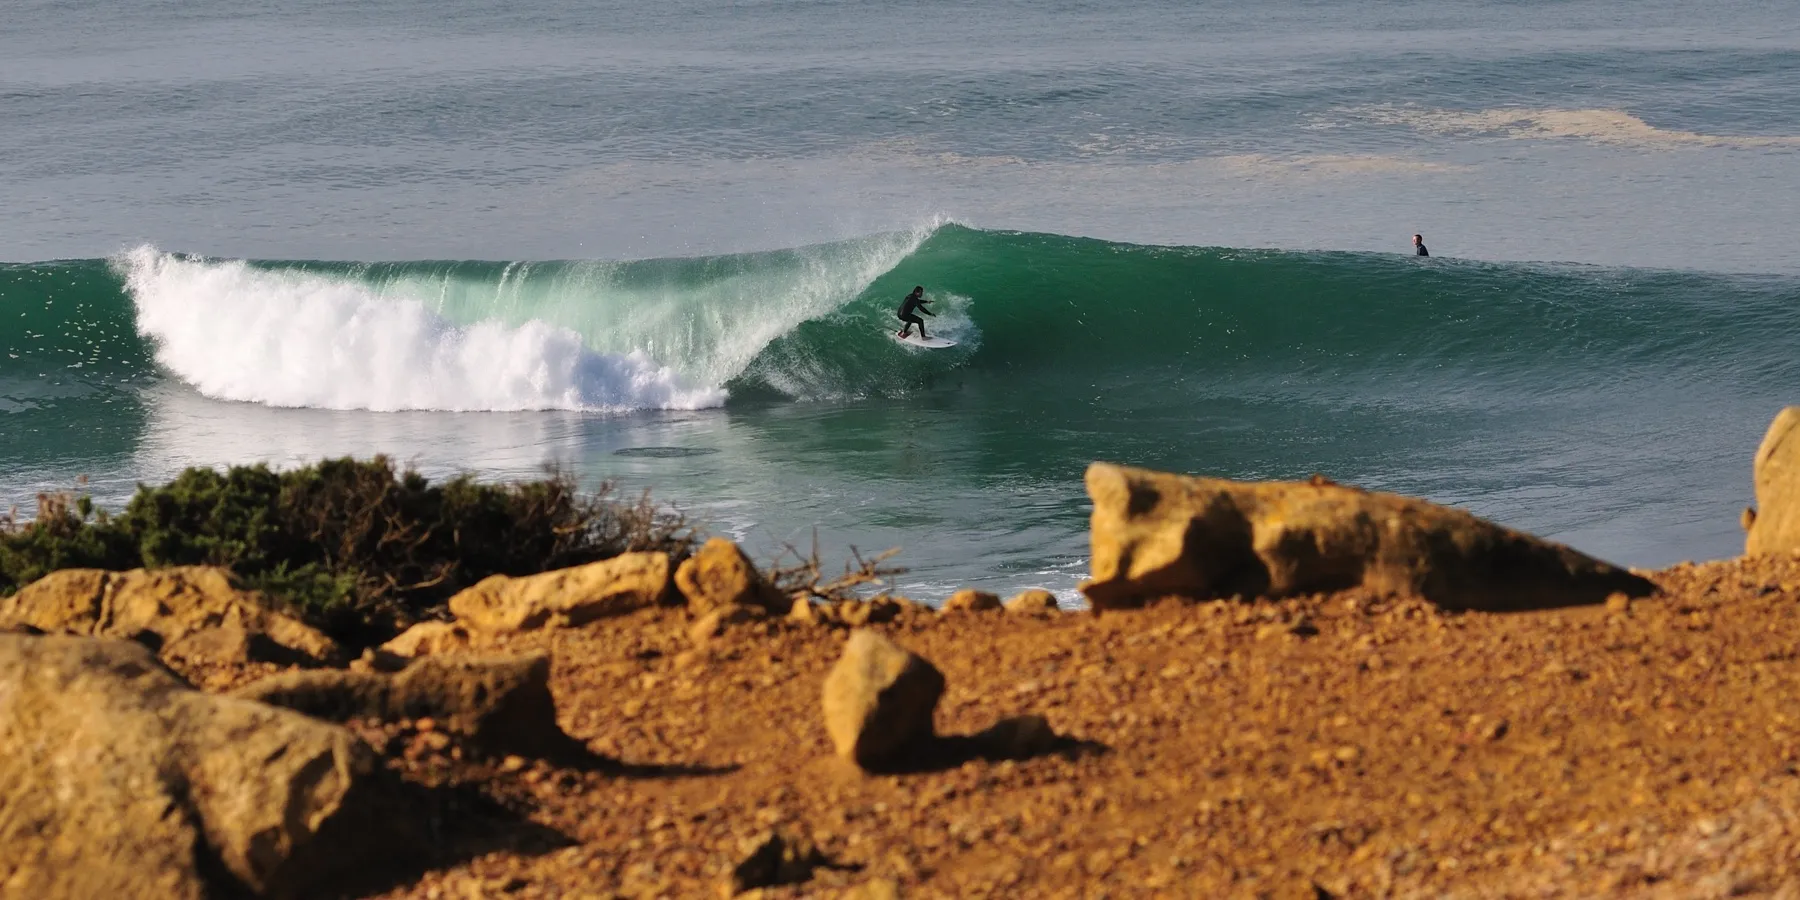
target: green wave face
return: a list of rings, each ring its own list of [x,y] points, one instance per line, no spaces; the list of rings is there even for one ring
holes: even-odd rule
[[[223,399],[356,408],[490,408],[456,404],[455,393],[495,372],[512,379],[492,394],[499,408],[710,404],[706,391],[724,388],[738,402],[906,395],[936,386],[991,384],[1032,397],[1112,396],[1116,404],[1178,405],[1184,397],[1247,395],[1329,400],[1363,386],[1420,403],[1482,403],[1482,397],[1606,388],[1634,372],[1704,379],[1792,379],[1786,340],[1800,328],[1800,287],[1794,279],[1453,261],[1399,256],[1138,246],[1063,236],[944,227],[768,253],[621,262],[240,263],[203,260],[141,250],[114,260],[0,265],[0,409],[11,411],[99,399],[169,376]],[[959,340],[955,349],[924,351],[891,341],[899,299],[916,283],[934,299],[930,331]]]
[[[1569,390],[1612,383],[1629,369],[1711,369],[1724,359],[1747,370],[1786,365],[1757,353],[1800,325],[1800,286],[1790,279],[1463,262],[1400,256],[1137,246],[1053,235],[992,232],[945,226],[855,300],[790,332],[767,348],[733,384],[734,390],[814,397],[904,393],[955,367],[963,379],[988,377],[1098,390],[1137,388],[1148,394],[1193,391],[1217,396],[1250,389],[1293,395],[1336,393],[1346,381],[1420,383],[1470,378],[1497,392]],[[916,283],[938,296],[936,329],[965,342],[953,351],[896,351],[884,337],[899,298]]]
[[[55,402],[109,394],[135,383],[152,370],[151,348],[135,332],[132,308],[120,278],[102,261],[88,260],[31,264],[0,264],[0,391],[0,412],[17,412]]]

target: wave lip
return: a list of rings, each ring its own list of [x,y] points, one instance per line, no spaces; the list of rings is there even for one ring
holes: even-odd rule
[[[722,405],[727,393],[717,386],[694,386],[641,351],[605,355],[588,349],[576,332],[535,319],[513,326],[487,320],[460,326],[435,313],[418,300],[385,296],[354,280],[304,272],[260,269],[243,262],[192,259],[161,252],[146,244],[112,260],[133,300],[139,332],[153,343],[156,362],[209,397],[278,406],[400,411],[695,409]]]

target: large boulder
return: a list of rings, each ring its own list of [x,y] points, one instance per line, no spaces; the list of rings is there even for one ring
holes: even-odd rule
[[[842,655],[828,674],[823,689],[822,703],[827,729],[839,755],[868,770],[881,770],[903,761],[904,751],[934,737],[934,709],[946,686],[944,677],[934,665],[871,630],[856,630],[847,641]]]
[[[235,696],[293,710],[314,717],[340,723],[364,718],[391,721],[429,718],[493,751],[545,756],[568,750],[571,740],[557,725],[555,701],[549,687],[550,659],[542,653],[517,657],[423,656],[396,673],[331,670],[293,671],[265,678],[237,690]]]
[[[449,607],[457,620],[473,631],[502,633],[581,625],[595,619],[623,614],[661,603],[670,588],[669,555],[659,552],[634,552],[599,562],[522,577],[493,575],[451,597]]]
[[[262,594],[242,589],[228,569],[194,566],[119,572],[91,569],[63,569],[49,574],[0,602],[0,623],[29,625],[47,632],[131,639],[139,638],[146,632],[155,634],[163,646],[207,647],[209,655],[219,655],[219,648],[229,648],[232,655],[286,663],[306,661],[335,662],[343,656],[338,645],[322,633],[290,617],[273,612]]]
[[[1649,580],[1553,543],[1489,523],[1466,512],[1415,499],[1341,486],[1326,481],[1241,483],[1093,463],[1085,480],[1095,507],[1091,517],[1092,578],[1080,587],[1096,609],[1130,607],[1163,595],[1199,598],[1282,596],[1356,588],[1419,596],[1447,609],[1511,610],[1604,602],[1614,591],[1640,597],[1655,590]]]
[[[696,554],[682,562],[675,572],[675,583],[693,611],[702,614],[718,609],[736,606],[752,606],[761,608],[768,612],[780,614],[787,612],[789,601],[766,584],[752,562],[738,545],[727,539],[715,537],[705,542]]]
[[[0,635],[0,894],[37,898],[142,897],[197,898],[248,893],[280,897],[317,896],[335,877],[396,853],[397,843],[379,811],[385,790],[373,752],[349,731],[271,706],[197,692],[164,668],[146,648],[131,642],[65,636],[35,637]]]
[[[1745,523],[1747,530],[1746,555],[1763,555],[1800,550],[1800,438],[1795,437],[1796,426],[1800,424],[1800,407],[1790,406],[1780,411],[1771,424],[1755,456],[1753,473],[1756,508],[1746,512]]]

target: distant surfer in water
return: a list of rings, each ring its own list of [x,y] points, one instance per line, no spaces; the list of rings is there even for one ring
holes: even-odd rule
[[[1430,255],[1421,234],[1414,234],[1412,240],[1415,251],[1415,255],[1421,257],[1429,257]]]
[[[930,301],[923,296],[923,286],[915,286],[911,293],[906,296],[897,314],[897,318],[907,324],[896,334],[903,339],[909,337],[911,329],[914,324],[918,325],[921,339],[927,339],[924,322],[914,312],[919,312],[936,317],[926,306]]]

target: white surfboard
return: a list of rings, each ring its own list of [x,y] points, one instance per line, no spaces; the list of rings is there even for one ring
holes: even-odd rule
[[[915,334],[902,339],[897,332],[889,332],[889,336],[898,343],[916,347],[931,349],[940,349],[957,346],[957,341],[939,337],[922,338]]]

